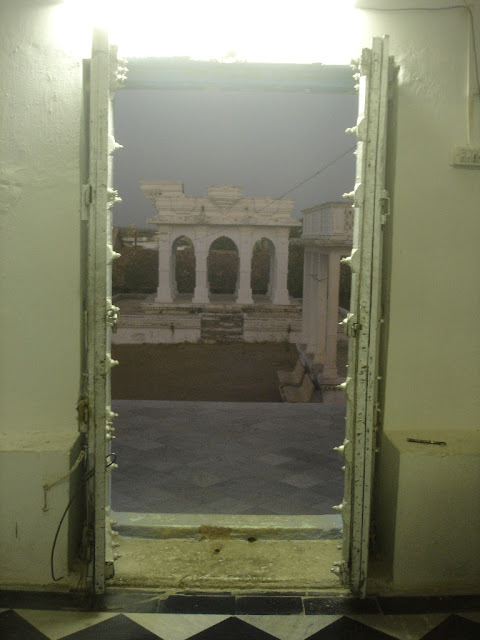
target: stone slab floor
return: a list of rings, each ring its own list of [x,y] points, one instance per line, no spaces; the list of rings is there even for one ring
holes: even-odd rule
[[[114,511],[176,513],[281,515],[313,515],[334,513],[332,506],[340,503],[343,495],[342,459],[332,449],[343,442],[345,405],[316,403],[308,404],[154,401],[146,400],[115,400],[112,407],[120,414],[116,421],[116,439],[112,448],[117,455],[118,469],[112,473],[112,507]]]

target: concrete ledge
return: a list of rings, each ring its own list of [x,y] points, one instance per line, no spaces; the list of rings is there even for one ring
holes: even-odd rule
[[[311,516],[281,516],[202,514],[163,514],[120,512],[112,512],[111,516],[116,523],[113,528],[123,536],[159,539],[231,539],[280,540],[331,540],[342,539],[342,518],[338,514]]]
[[[0,576],[3,584],[46,585],[52,583],[50,568],[50,555],[57,528],[65,508],[81,482],[83,463],[70,473],[79,457],[81,440],[75,424],[70,430],[57,431],[33,430],[0,435],[0,546],[2,550],[0,561]],[[78,510],[72,509],[59,532],[54,557],[54,569],[56,576],[66,576],[69,570],[69,560],[77,551],[81,528],[81,502],[79,497],[77,504]],[[44,490],[44,484],[51,485],[48,491]]]

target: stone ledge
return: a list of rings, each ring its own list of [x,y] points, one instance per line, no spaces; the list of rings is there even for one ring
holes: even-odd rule
[[[340,515],[288,516],[197,514],[156,514],[148,513],[112,512],[111,516],[116,522],[115,528],[121,535],[145,538],[174,538],[189,539],[229,537],[231,539],[244,539],[253,538],[267,540],[304,540],[341,539],[342,531],[342,523]]]

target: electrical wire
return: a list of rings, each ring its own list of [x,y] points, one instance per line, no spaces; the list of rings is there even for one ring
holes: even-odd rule
[[[479,64],[477,50],[476,40],[476,36],[473,13],[470,7],[467,5],[466,0],[464,0],[465,4],[464,6],[468,13],[470,18],[471,33],[472,41],[472,45],[474,57],[475,71],[476,80],[477,84],[477,92],[480,100],[480,79]]]
[[[62,580],[65,576],[56,577],[54,570],[54,557],[56,545],[61,528],[64,520],[71,506],[76,499],[79,495],[81,490],[89,479],[93,476],[94,472],[93,469],[87,473],[84,479],[69,501],[64,511],[57,528],[51,550],[50,561],[50,567],[52,580],[55,582]]]
[[[439,11],[457,9],[462,8],[466,8],[465,5],[458,5],[451,5],[443,7],[405,7],[395,8],[387,7],[383,8],[375,7],[369,7],[362,9],[366,11],[391,12],[424,11]]]
[[[65,576],[57,577],[55,576],[54,567],[54,557],[56,545],[61,528],[65,518],[71,506],[78,496],[85,485],[94,475],[94,469],[91,469],[85,476],[82,482],[69,501],[58,524],[51,550],[50,561],[50,567],[52,580],[55,582],[62,580]],[[116,461],[118,454],[112,453],[107,456],[107,458],[112,458],[105,468],[112,466]]]
[[[283,194],[277,197],[259,209],[255,211],[255,215],[256,215],[277,201],[279,201],[285,197],[325,171],[348,154],[354,151],[357,145],[354,145],[337,156],[314,173],[283,193]],[[236,226],[246,222],[251,218],[253,214],[250,214],[236,223]],[[199,237],[199,239],[205,239],[217,234],[217,231]],[[222,213],[224,215],[236,204],[234,203]]]

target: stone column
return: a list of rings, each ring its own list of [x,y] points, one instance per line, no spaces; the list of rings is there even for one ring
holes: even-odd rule
[[[327,298],[327,261],[326,256],[322,255],[316,248],[312,248],[312,255],[313,255],[311,276],[312,284],[312,294],[311,298],[312,314],[312,323],[310,326],[310,333],[311,339],[307,351],[312,354],[313,364],[318,365],[323,364],[325,360],[326,322]]]
[[[200,237],[194,242],[195,258],[195,267],[196,271],[195,282],[195,286],[193,300],[194,304],[209,303],[209,295],[208,272],[207,264],[208,254],[207,237]],[[206,230],[203,230],[201,235],[206,236]]]
[[[307,347],[311,342],[311,337],[312,289],[311,267],[312,255],[311,248],[307,245],[304,246],[304,260],[303,283],[302,308],[302,341]]]
[[[337,342],[338,320],[339,292],[340,268],[340,253],[331,250],[328,257],[328,297],[327,320],[326,343],[326,352],[325,363],[322,376],[322,382],[336,381],[337,375]]]
[[[267,291],[267,296],[271,301],[272,297],[272,293],[274,288],[274,284],[275,276],[274,278],[275,260],[275,251],[274,246],[269,245],[269,279]]]
[[[309,247],[309,257],[307,294],[308,302],[307,300],[308,314],[307,318],[308,324],[308,334],[307,353],[314,357],[317,352],[317,347],[318,333],[317,329],[319,318],[319,285],[318,274],[319,270],[318,259],[318,251],[313,247]]]
[[[171,252],[171,264],[170,277],[172,297],[174,301],[178,294],[176,278],[176,264],[177,246],[173,244]]]
[[[253,304],[253,301],[251,285],[251,263],[253,247],[252,246],[252,240],[250,234],[242,233],[240,237],[239,256],[239,273],[237,297],[236,304]]]
[[[272,295],[272,303],[278,305],[289,305],[290,303],[287,286],[288,266],[288,230],[287,228],[286,233],[278,234],[278,238],[279,240],[275,248],[275,270],[274,285]]]
[[[315,340],[316,349],[314,353],[314,364],[324,364],[326,356],[326,340],[327,318],[328,290],[328,256],[318,251],[317,256],[317,294],[318,298],[317,303],[317,310],[316,325],[314,329],[316,335]]]
[[[163,303],[172,303],[173,301],[171,285],[171,269],[172,263],[171,254],[172,250],[169,233],[159,233],[158,252],[158,262],[159,266],[158,273],[159,277],[156,298],[156,302]]]

